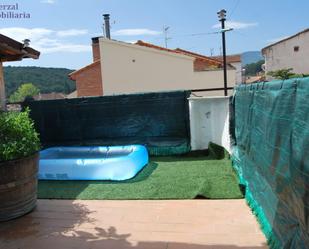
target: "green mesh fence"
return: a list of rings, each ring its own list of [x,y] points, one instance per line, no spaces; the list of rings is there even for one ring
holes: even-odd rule
[[[190,140],[188,99],[190,91],[176,91],[174,92],[166,92],[122,95],[68,99],[40,101],[26,101],[22,107],[30,107],[30,115],[40,136],[41,141],[44,147],[74,145],[98,145],[105,146],[135,144],[139,144],[146,145],[151,155],[173,155],[182,154],[190,151]]]
[[[235,144],[233,152],[233,164],[238,173],[240,181],[246,188],[245,198],[256,215],[267,238],[271,248],[309,248],[309,78],[278,81],[248,85],[241,85],[236,88],[234,99],[235,137]]]

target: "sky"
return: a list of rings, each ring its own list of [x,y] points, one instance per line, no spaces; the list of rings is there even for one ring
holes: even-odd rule
[[[31,40],[30,46],[40,51],[41,55],[39,60],[26,59],[20,62],[5,63],[5,65],[22,66],[64,67],[71,69],[78,69],[92,62],[91,43],[91,38],[103,35],[103,19],[102,14],[109,13],[111,17],[111,35],[113,39],[129,42],[141,40],[164,47],[164,40],[163,27],[169,27],[167,33],[168,39],[168,48],[180,48],[207,55],[219,55],[221,50],[221,35],[216,32],[220,31],[217,11],[221,9],[227,9],[226,25],[234,30],[226,32],[227,48],[227,53],[232,54],[260,50],[267,45],[303,30],[309,27],[308,13],[309,5],[309,0],[261,0],[257,1],[245,0],[96,0],[0,0],[0,33],[20,41],[27,38]],[[13,12],[19,14],[20,18],[8,18],[8,12]],[[9,10],[4,5],[15,5],[18,4],[18,10]]]

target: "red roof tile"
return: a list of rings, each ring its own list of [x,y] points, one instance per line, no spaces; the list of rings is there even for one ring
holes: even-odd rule
[[[189,51],[182,49],[178,48],[174,50],[181,53],[182,53],[186,55],[192,56],[198,59],[206,60],[208,62],[213,65],[215,65],[219,67],[222,67],[222,62],[219,60],[212,58],[199,54]]]
[[[227,63],[230,63],[241,62],[241,56],[240,54],[237,54],[233,55],[227,55],[226,57]],[[222,62],[223,60],[222,56],[212,56],[211,58],[218,60]]]
[[[192,51],[187,51],[179,48],[175,49],[175,50],[162,47],[149,43],[139,40],[134,44],[150,48],[152,48],[165,51],[174,53],[181,54],[193,57],[197,60],[204,61],[208,66],[213,68],[214,67],[221,68],[222,66],[222,62],[220,62],[220,61],[206,56],[191,52]]]

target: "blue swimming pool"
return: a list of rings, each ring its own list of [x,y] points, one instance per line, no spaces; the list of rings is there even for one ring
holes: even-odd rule
[[[125,146],[85,146],[63,147],[51,147],[40,152],[39,171],[38,176],[39,180],[119,180],[124,180],[132,178],[146,165],[148,164],[148,153],[146,148],[141,145],[129,145]]]

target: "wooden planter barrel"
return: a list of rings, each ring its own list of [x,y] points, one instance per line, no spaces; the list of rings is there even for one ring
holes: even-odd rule
[[[36,204],[37,196],[37,182],[38,164],[39,154],[37,153],[33,155],[25,158],[10,161],[0,162],[0,221],[4,221],[19,217],[33,210]]]

